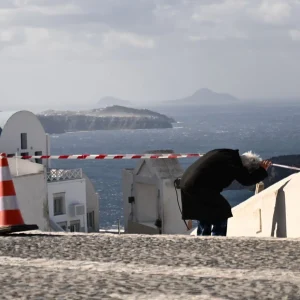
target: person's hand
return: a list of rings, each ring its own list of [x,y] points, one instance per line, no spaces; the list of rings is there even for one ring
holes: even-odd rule
[[[264,168],[265,170],[269,170],[268,169],[272,164],[272,162],[267,160],[263,160],[260,164],[260,166]]]

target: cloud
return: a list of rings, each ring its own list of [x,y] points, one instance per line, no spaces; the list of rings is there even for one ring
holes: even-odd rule
[[[292,40],[295,41],[300,41],[300,30],[291,29],[289,33]]]
[[[222,22],[228,18],[235,19],[238,17],[238,13],[242,11],[247,5],[247,1],[241,0],[225,0],[225,1],[217,3],[212,3],[214,2],[213,0],[211,4],[207,5],[203,5],[199,4],[196,8],[196,10],[192,17],[195,21],[210,21],[218,23]]]
[[[299,91],[298,84],[293,78],[299,78],[300,44],[300,0],[100,0],[0,0],[0,80],[7,94],[15,94],[16,98],[27,93],[31,99],[31,93],[35,94],[39,102],[46,88],[49,92],[48,100],[58,99],[49,82],[55,82],[60,89],[57,93],[77,97],[90,93],[89,96],[111,94],[125,98],[152,99],[156,97],[169,98],[186,95],[203,86],[222,91],[240,94],[249,94],[282,93],[280,86],[284,82],[287,91]],[[14,80],[24,87],[23,93],[16,91]],[[34,87],[30,87],[31,77],[35,78]],[[289,74],[288,80],[283,75]]]
[[[256,12],[257,14],[264,22],[272,24],[281,24],[285,22],[290,16],[292,9],[291,4],[292,2],[288,0],[263,0],[261,4],[257,9]]]
[[[11,42],[13,40],[14,36],[14,32],[11,30],[4,30],[0,32],[0,42]]]
[[[15,46],[23,44],[26,39],[26,38],[24,30],[17,28],[8,28],[4,29],[0,29],[0,50],[10,46]]]
[[[104,34],[103,35],[103,42],[105,47],[110,48],[118,48],[122,46],[123,44],[133,46],[133,47],[149,49],[154,48],[155,44],[154,40],[152,39],[143,37],[132,33],[127,32],[123,32],[111,31]]]
[[[31,52],[34,59],[56,55],[54,59],[75,59],[77,58],[90,60],[93,57],[97,59],[116,54],[116,50],[129,48],[152,49],[155,47],[155,40],[153,36],[148,34],[151,27],[151,22],[145,26],[136,26],[139,24],[147,24],[147,15],[150,20],[154,16],[151,11],[147,12],[147,8],[155,8],[154,4],[150,5],[143,1],[136,3],[138,5],[131,5],[131,2],[126,0],[120,1],[96,1],[88,0],[84,1],[52,0],[36,1],[38,0],[16,0],[9,3],[5,7],[0,9],[0,26],[6,27],[2,34],[2,40],[7,39],[11,28],[17,28],[23,32],[24,39],[22,45],[18,42],[2,43],[0,48],[9,47],[5,54],[11,57],[20,57],[26,53],[29,57]],[[155,33],[152,26],[152,33]],[[65,54],[69,51],[69,55]]]
[[[184,42],[193,41],[204,41],[215,40],[224,41],[234,39],[252,39],[255,35],[254,28],[260,27],[259,22],[262,22],[269,26],[287,23],[291,18],[293,12],[299,4],[294,0],[209,0],[198,1],[188,0],[101,0],[42,0],[1,0],[0,13],[0,27],[6,29],[18,27],[44,29],[49,33],[48,38],[52,40],[63,44],[67,40],[72,43],[86,44],[85,48],[93,48],[98,52],[100,47],[102,52],[112,50],[118,47],[130,47],[144,49],[154,49],[165,44],[166,39]],[[32,41],[35,35],[30,36],[34,31],[25,35]],[[295,28],[295,24],[286,30],[286,35],[289,36],[289,30]],[[262,30],[274,30],[266,27],[261,27]],[[63,37],[62,41],[52,39]],[[294,24],[300,23],[295,18]]]

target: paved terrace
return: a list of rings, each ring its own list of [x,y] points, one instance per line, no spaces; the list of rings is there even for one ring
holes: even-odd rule
[[[119,235],[109,234],[43,234],[39,232],[0,237],[0,279],[1,299],[146,299],[295,299],[300,299],[300,240],[231,238],[204,237]]]

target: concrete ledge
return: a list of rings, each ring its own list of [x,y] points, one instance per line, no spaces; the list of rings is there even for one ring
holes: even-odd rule
[[[228,220],[228,236],[246,236],[269,237],[278,237],[282,238],[289,237],[300,237],[300,197],[299,199],[300,174],[298,173],[290,176],[273,185],[250,198],[232,209],[233,217]]]

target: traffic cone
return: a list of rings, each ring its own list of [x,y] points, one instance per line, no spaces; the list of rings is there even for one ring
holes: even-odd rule
[[[38,229],[38,225],[29,225],[25,224],[20,210],[19,208],[14,185],[10,171],[8,161],[6,154],[2,153],[0,155],[0,234],[6,234],[11,233]]]

